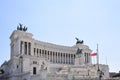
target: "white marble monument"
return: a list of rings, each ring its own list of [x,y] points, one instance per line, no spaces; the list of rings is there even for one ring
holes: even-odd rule
[[[22,28],[22,25],[18,25],[20,26],[16,29],[18,30],[14,30],[10,37],[11,42],[10,45],[11,52],[10,55],[11,56],[9,61],[5,61],[1,66],[1,70],[2,68],[4,70],[4,74],[0,75],[1,79],[3,78],[3,80],[78,80],[87,79],[96,80],[98,77],[97,68],[98,70],[98,65],[96,64],[92,64],[90,53],[93,51],[86,45],[84,45],[84,42],[79,40],[78,37],[76,44],[72,46],[63,46],[41,41],[36,40],[33,38],[33,34],[26,32],[27,30],[27,28]],[[109,70],[108,65],[99,64],[99,66],[100,70],[105,74],[101,77],[105,79],[109,77]]]

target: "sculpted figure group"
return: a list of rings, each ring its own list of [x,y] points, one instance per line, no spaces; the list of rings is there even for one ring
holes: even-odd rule
[[[20,22],[18,26],[17,25],[17,30],[26,31],[27,31],[27,27],[25,25],[23,28],[23,26]]]

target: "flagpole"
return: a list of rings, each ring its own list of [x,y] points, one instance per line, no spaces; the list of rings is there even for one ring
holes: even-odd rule
[[[99,65],[99,54],[98,47],[98,43],[97,46],[97,50],[96,48],[97,54],[97,62],[98,68],[97,73],[98,71],[98,76],[99,80],[101,80],[102,76],[103,76],[103,72],[100,70]]]
[[[97,64],[99,69],[99,55],[98,44],[97,45],[97,50],[96,48],[97,54],[96,58],[97,56]]]
[[[101,80],[101,72],[99,66],[99,54],[98,47],[98,43],[97,45],[97,50],[96,48],[97,54],[97,63],[98,71],[97,69],[98,73],[99,80]]]

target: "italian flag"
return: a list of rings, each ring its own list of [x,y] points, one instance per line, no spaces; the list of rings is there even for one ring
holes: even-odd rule
[[[91,56],[96,56],[97,54],[98,53],[94,52],[89,55]]]

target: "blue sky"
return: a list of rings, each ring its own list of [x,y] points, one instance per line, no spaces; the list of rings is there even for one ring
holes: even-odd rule
[[[120,30],[120,0],[0,0],[0,38],[0,47],[1,51],[0,56],[0,64],[2,64],[5,60],[9,60],[10,56],[10,43],[9,36],[11,35],[12,31],[16,29],[18,23],[22,23],[28,27],[28,32],[34,33],[33,34],[35,39],[48,42],[53,43],[60,45],[64,45],[69,46],[75,45],[76,39],[75,41],[75,37],[77,37],[81,40],[84,40],[84,44],[88,45],[94,52],[96,49],[96,45],[98,42],[99,46],[100,63],[105,64],[106,64],[106,57],[107,59],[107,64],[109,65],[110,71],[114,72],[112,71],[118,72],[120,69],[120,62],[119,64],[120,58],[120,46],[120,36],[119,38]]]

